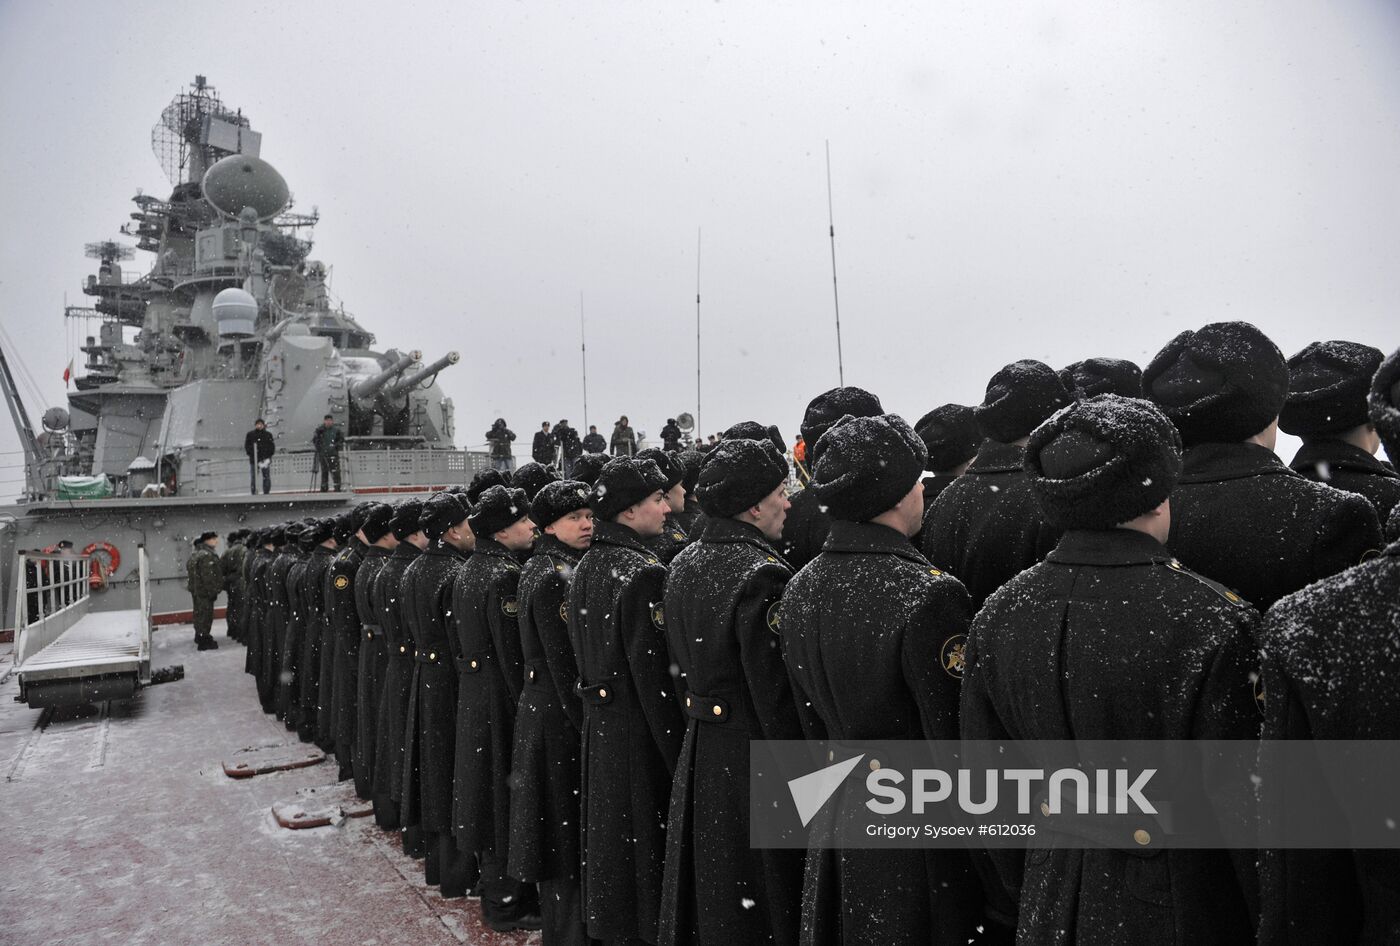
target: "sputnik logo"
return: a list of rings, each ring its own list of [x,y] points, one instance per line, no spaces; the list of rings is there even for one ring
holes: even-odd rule
[[[855,757],[826,767],[787,782],[803,827],[807,827],[816,814],[835,793],[842,783],[864,757],[864,753]]]

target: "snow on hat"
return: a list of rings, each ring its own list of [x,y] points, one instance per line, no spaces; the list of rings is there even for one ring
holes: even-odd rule
[[[945,404],[925,414],[913,427],[923,441],[928,452],[927,469],[931,472],[938,472],[954,468],[974,458],[982,438],[972,407],[956,404]]]
[[[401,541],[420,531],[419,520],[423,506],[422,500],[416,499],[404,499],[393,507],[393,514],[390,524],[390,528],[395,538]]]
[[[1063,529],[1105,529],[1129,521],[1161,505],[1176,484],[1181,472],[1181,436],[1165,414],[1148,401],[1108,394],[1080,401],[1052,416],[1031,434],[1022,460],[1031,488],[1046,520]]]
[[[478,537],[489,537],[528,516],[530,503],[523,489],[496,485],[484,491],[468,520],[472,530]]]
[[[561,480],[546,484],[534,498],[530,510],[530,518],[541,530],[566,515],[577,510],[589,508],[591,488],[588,484],[577,480]]]
[[[1059,377],[1067,390],[1073,397],[1086,398],[1109,393],[1136,398],[1142,398],[1142,372],[1138,365],[1128,360],[1100,357],[1095,357],[1074,363],[1059,371]]]
[[[621,456],[610,460],[602,469],[594,486],[590,503],[597,518],[611,520],[629,507],[641,502],[653,493],[666,488],[666,479],[655,462],[647,459]]]
[[[528,497],[532,500],[545,485],[560,480],[559,474],[552,469],[535,461],[530,461],[520,466],[510,477],[510,485],[524,490]]]
[[[775,425],[763,425],[756,421],[739,421],[720,434],[720,441],[735,439],[768,440],[774,443],[778,450],[780,455],[785,453],[786,446],[781,433]]]
[[[666,482],[664,489],[668,491],[681,482],[684,476],[684,469],[674,458],[663,450],[656,448],[648,448],[635,453],[638,458],[651,460],[656,463]]]
[[[372,503],[368,509],[359,531],[363,532],[365,539],[371,543],[377,542],[390,531],[394,513],[393,507],[383,503]]]
[[[877,396],[859,387],[850,386],[833,388],[819,395],[808,404],[799,430],[807,445],[809,467],[815,463],[820,449],[818,442],[823,434],[843,416],[868,417],[883,415],[883,408]]]
[[[458,494],[448,491],[443,491],[433,495],[424,502],[419,515],[418,526],[432,542],[441,538],[447,530],[468,518],[469,510]]]
[[[821,449],[813,471],[811,487],[832,518],[849,521],[867,521],[897,505],[919,480],[928,454],[922,441],[902,418],[893,413],[873,417],[843,417],[821,437]]]
[[[494,468],[479,470],[473,477],[467,491],[467,498],[474,506],[478,503],[481,495],[488,489],[495,485],[509,486],[511,482],[509,474]]]
[[[335,517],[320,518],[306,525],[301,535],[300,541],[301,547],[310,550],[333,536],[335,525]]]
[[[354,509],[342,512],[334,518],[333,534],[338,543],[343,544],[351,538],[360,526]]]
[[[1002,443],[1011,443],[1025,436],[1055,411],[1069,403],[1071,399],[1056,372],[1043,362],[1027,359],[1008,364],[994,374],[988,383],[982,404],[974,408],[977,423],[986,437]]]
[[[585,453],[575,459],[571,474],[574,479],[584,482],[592,486],[596,481],[603,467],[610,459],[608,455],[600,453]]]
[[[1371,386],[1368,402],[1370,422],[1375,426],[1385,445],[1386,453],[1393,463],[1400,463],[1400,348],[1385,359],[1375,374]]]
[[[688,494],[694,493],[697,485],[701,466],[707,454],[693,449],[689,449],[679,452],[674,459],[682,468],[682,482]]]
[[[706,455],[701,466],[695,492],[697,500],[705,514],[716,517],[731,517],[755,505],[776,489],[788,476],[788,466],[784,457],[769,439],[725,439]]]
[[[1367,398],[1371,388],[1372,379],[1384,360],[1384,354],[1378,348],[1346,341],[1313,342],[1288,360],[1289,377],[1287,398],[1279,418],[1280,428],[1290,434],[1305,438],[1345,432],[1368,422]]]
[[[288,521],[283,527],[282,532],[282,538],[283,544],[294,545],[298,544],[300,540],[300,536],[305,527],[305,523],[298,520]]]
[[[1144,393],[1175,423],[1187,448],[1203,442],[1240,442],[1266,429],[1284,407],[1289,387],[1289,369],[1280,350],[1261,330],[1247,322],[1210,323],[1197,331],[1184,331],[1172,340],[1152,359],[1144,373]]]

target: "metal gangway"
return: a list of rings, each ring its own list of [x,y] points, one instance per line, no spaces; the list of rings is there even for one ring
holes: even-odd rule
[[[150,683],[151,600],[148,577],[148,562],[144,546],[138,546],[140,608],[125,610],[92,610],[90,560],[85,556],[21,552],[15,559],[16,621],[14,668],[19,684],[18,700],[32,707],[69,706],[132,698],[139,687]]]

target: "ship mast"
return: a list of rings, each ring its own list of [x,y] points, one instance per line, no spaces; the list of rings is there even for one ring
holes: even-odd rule
[[[26,481],[25,498],[32,501],[42,498],[42,455],[37,438],[23,403],[2,345],[0,345],[0,388],[3,392],[25,455]]]

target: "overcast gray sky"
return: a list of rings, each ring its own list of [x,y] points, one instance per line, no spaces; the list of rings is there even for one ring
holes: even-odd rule
[[[606,432],[620,412],[654,435],[669,414],[695,409],[696,237],[702,227],[704,433],[750,418],[778,424],[791,440],[807,399],[837,382],[823,141],[830,139],[846,377],[912,420],[940,402],[976,403],[995,368],[1025,356],[1059,365],[1095,354],[1146,360],[1178,330],[1225,318],[1255,321],[1290,355],[1314,338],[1349,338],[1392,350],[1400,341],[1394,303],[1400,294],[1400,8],[1389,2],[938,3],[658,3],[298,4],[47,3],[0,0],[0,127],[7,170],[0,177],[0,318],[50,403],[62,400],[62,373],[81,332],[60,318],[64,299],[85,305],[83,243],[116,236],[138,189],[164,197],[170,191],[148,143],[160,110],[200,72],[264,134],[262,154],[286,176],[300,208],[320,208],[314,257],[333,265],[333,290],[385,347],[460,350],[464,361],[440,377],[456,404],[459,445],[474,445],[498,414],[525,438],[543,419],[581,421],[579,298],[588,316],[589,419]],[[0,451],[17,447],[4,422]]]

